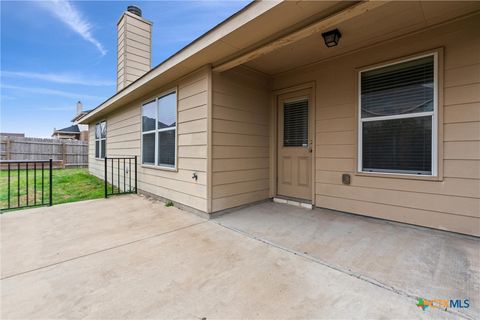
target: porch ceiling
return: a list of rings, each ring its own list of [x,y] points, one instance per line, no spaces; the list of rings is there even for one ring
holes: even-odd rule
[[[480,2],[476,1],[468,2],[410,2],[396,1],[384,5],[340,23],[329,29],[338,28],[342,34],[338,47],[326,48],[320,31],[292,44],[283,47],[244,64],[251,68],[269,75],[274,75],[302,66],[363,48],[431,26],[475,12],[480,12]]]

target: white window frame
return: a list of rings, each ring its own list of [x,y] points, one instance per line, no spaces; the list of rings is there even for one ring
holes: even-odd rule
[[[413,176],[436,177],[438,176],[438,85],[439,81],[438,76],[438,52],[432,52],[426,54],[418,55],[388,63],[378,65],[360,70],[358,73],[358,86],[357,90],[358,100],[357,119],[358,117],[357,130],[357,172],[367,174],[393,175],[404,176]],[[430,56],[433,56],[434,64],[434,80],[433,84],[434,88],[433,99],[433,111],[387,116],[374,117],[362,119],[361,90],[361,76],[363,72],[377,69]],[[395,170],[387,171],[364,171],[363,168],[363,122],[410,118],[415,118],[422,117],[425,116],[432,116],[432,135],[431,174],[420,174],[401,172],[395,172]]]
[[[178,121],[178,91],[176,87],[172,89],[164,92],[159,95],[155,98],[151,98],[147,100],[141,104],[141,120],[140,124],[141,138],[141,165],[147,167],[152,167],[158,169],[173,171],[177,171],[178,143],[178,133],[177,129]],[[162,165],[158,163],[158,132],[171,131],[175,129],[175,150],[174,165],[170,166]],[[176,125],[173,127],[158,129],[159,105],[159,100],[164,97],[175,92],[176,101],[175,102],[175,121]],[[145,134],[150,134],[155,133],[154,161],[154,164],[148,163],[144,163],[143,158],[143,138]],[[143,107],[147,104],[155,101],[155,129],[148,131],[143,132]]]
[[[106,151],[107,147],[106,148],[107,142],[106,143],[107,133],[107,124],[106,120],[101,120],[95,124],[95,130],[94,134],[95,140],[95,151],[94,149],[95,154],[95,158],[101,160],[105,159],[106,155]],[[98,126],[100,126],[101,129],[101,123],[105,123],[105,136],[103,139],[101,136],[101,132],[99,138],[96,137],[97,127]],[[105,141],[105,157],[102,157],[102,148],[101,143],[104,139]],[[96,145],[97,140],[99,143],[99,155],[97,158],[96,153]]]

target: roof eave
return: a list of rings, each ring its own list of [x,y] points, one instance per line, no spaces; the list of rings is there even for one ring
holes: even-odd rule
[[[82,118],[87,114],[90,112],[83,111],[83,112],[74,117],[71,121],[72,122],[78,121],[78,120]]]
[[[63,131],[62,131],[54,131],[54,135],[55,133],[68,134],[80,134],[80,132]]]

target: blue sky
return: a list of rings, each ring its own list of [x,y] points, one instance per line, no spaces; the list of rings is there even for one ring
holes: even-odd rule
[[[76,101],[81,100],[86,109],[91,109],[115,93],[116,67],[116,24],[121,14],[129,4],[135,4],[142,8],[144,18],[153,21],[152,66],[156,65],[249,3],[248,1],[79,1],[56,0],[52,1],[1,1],[1,69],[0,132],[20,132],[32,137],[49,137],[54,127],[61,128],[71,125],[70,120],[74,117]]]

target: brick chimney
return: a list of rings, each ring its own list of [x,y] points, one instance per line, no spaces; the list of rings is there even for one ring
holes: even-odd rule
[[[136,6],[128,6],[127,10],[122,15],[117,24],[117,48],[118,52],[117,69],[117,92],[121,90],[142,76],[151,69],[151,37],[152,23],[142,17],[142,13],[140,8]]]

